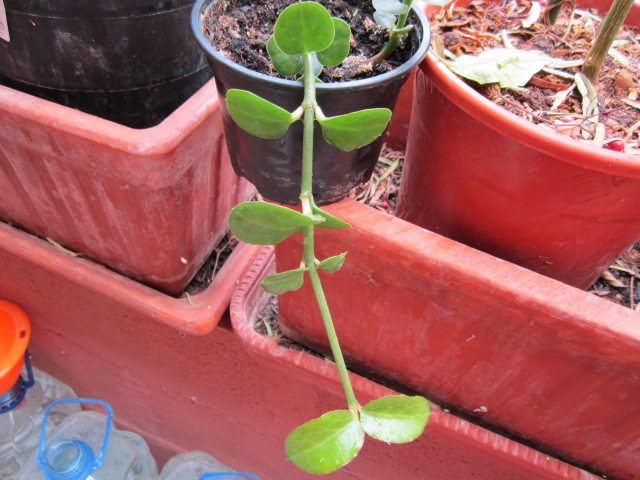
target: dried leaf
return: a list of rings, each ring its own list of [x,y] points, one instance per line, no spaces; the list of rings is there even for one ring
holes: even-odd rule
[[[626,285],[621,282],[612,274],[608,271],[606,271],[602,273],[601,278],[602,280],[612,287],[617,288],[626,288]]]

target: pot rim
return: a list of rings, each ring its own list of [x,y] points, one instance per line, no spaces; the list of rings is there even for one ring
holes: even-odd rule
[[[616,152],[575,140],[537,126],[511,113],[495,104],[478,93],[455,74],[433,53],[429,52],[419,68],[437,88],[443,94],[465,112],[480,122],[508,137],[541,152],[571,164],[612,175],[620,175],[640,180],[640,155]],[[640,2],[635,2],[632,8],[640,11]]]
[[[303,84],[299,81],[283,79],[260,73],[240,65],[228,59],[213,47],[203,34],[201,27],[201,15],[212,4],[219,0],[197,0],[192,8],[190,21],[193,35],[200,46],[208,55],[228,68],[249,78],[253,81],[263,84],[269,84],[285,90],[303,91]],[[418,18],[422,28],[422,34],[418,48],[414,54],[403,64],[389,72],[369,78],[344,82],[316,84],[317,93],[336,93],[345,89],[373,87],[394,77],[410,73],[426,56],[431,40],[431,31],[429,21],[424,11],[414,3],[412,7],[413,12]]]

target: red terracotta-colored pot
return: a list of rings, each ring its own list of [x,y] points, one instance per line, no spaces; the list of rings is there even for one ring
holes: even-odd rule
[[[595,479],[595,476],[454,416],[432,404],[434,411],[423,435],[414,442],[400,446],[392,446],[367,438],[363,449],[356,459],[341,472],[337,472],[327,478],[359,478],[366,479],[427,478],[435,480],[496,479]],[[296,349],[285,348],[272,338],[260,335],[254,329],[259,313],[269,296],[258,284],[265,275],[275,272],[272,247],[265,247],[260,253],[235,292],[230,307],[232,324],[247,350],[267,367],[280,371],[283,377],[308,382],[311,389],[324,388],[331,396],[331,403],[316,406],[318,416],[325,412],[322,408],[345,408],[346,404],[337,369],[324,359]],[[374,399],[398,393],[353,373],[349,375],[359,402],[365,404]],[[299,472],[285,478],[306,478],[311,476]],[[282,410],[273,414],[286,417],[286,412]]]
[[[316,257],[321,259],[348,251],[343,269],[331,275],[322,274],[323,285],[347,361],[350,367],[418,390],[434,400],[459,409],[566,458],[616,478],[631,480],[638,472],[640,417],[638,372],[640,368],[640,313],[509,263],[353,201],[343,201],[326,209],[353,226],[348,230],[317,230]],[[308,281],[300,290],[282,295],[279,302],[280,322],[285,335],[314,348],[328,349],[326,334]],[[276,246],[277,269],[282,271],[298,267],[301,256],[301,240],[292,238]]]
[[[235,204],[252,196],[254,189],[234,174],[230,165],[225,145],[215,84],[212,80],[158,126],[144,130],[136,130],[0,86],[0,219],[43,237],[50,237],[72,250],[170,294],[180,293],[226,232],[228,213]]]
[[[65,309],[69,315],[80,310],[86,323],[96,321],[96,310],[113,308],[113,302],[125,306],[127,311],[124,317],[134,321],[141,316],[191,335],[204,335],[214,329],[225,312],[238,280],[251,263],[257,251],[255,247],[240,243],[234,250],[206,290],[189,298],[174,298],[103,267],[89,260],[68,255],[46,242],[0,222],[0,262],[4,283],[0,284],[0,296],[13,301],[19,305],[26,306],[50,303],[55,311],[54,305]],[[92,309],[82,308],[80,298],[84,289],[108,298],[109,302],[95,302]],[[10,295],[17,285],[23,286],[17,294]],[[16,286],[10,284],[12,278]]]
[[[397,212],[399,217],[458,241],[577,287],[586,289],[624,251],[640,238],[640,159],[636,156],[591,146],[536,126],[502,109],[480,95],[430,54],[422,64],[417,75],[412,118]],[[640,3],[636,2],[627,19],[630,25],[640,25]],[[584,7],[603,6],[603,1],[578,1]],[[611,2],[606,0],[605,11]]]
[[[208,292],[194,298],[195,306],[189,306],[185,299],[165,302],[154,301],[146,288],[82,259],[72,258],[42,241],[9,227],[0,225],[0,295],[21,305],[31,319],[32,333],[29,349],[34,365],[73,387],[79,396],[108,400],[117,413],[118,428],[143,434],[161,468],[166,460],[183,451],[204,450],[237,471],[254,471],[262,480],[309,479],[319,477],[302,474],[292,463],[285,460],[284,439],[293,428],[333,408],[344,408],[344,399],[330,367],[326,377],[318,369],[290,364],[279,368],[271,356],[268,361],[231,330],[227,314],[210,334],[194,336],[178,332],[200,323],[208,308]],[[439,480],[464,479],[510,480],[547,479],[593,480],[593,476],[441,412],[433,417],[443,419],[431,423],[428,434],[417,444],[389,446],[375,441],[368,442],[360,456],[344,471],[324,477],[330,480],[384,480],[402,478]],[[366,386],[357,379],[357,391],[362,401],[385,390],[378,386]],[[447,463],[454,457],[465,475],[453,473]],[[257,249],[249,247],[253,253],[245,261],[252,262]],[[433,475],[422,466],[434,467]],[[306,364],[307,355],[297,358]]]

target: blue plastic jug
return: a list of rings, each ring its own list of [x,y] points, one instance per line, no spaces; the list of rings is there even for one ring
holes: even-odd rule
[[[49,433],[42,429],[38,450],[31,455],[24,470],[19,473],[18,480],[114,480],[158,480],[157,466],[144,439],[135,433],[116,429],[113,425],[113,410],[108,403],[98,400],[83,398],[60,400],[52,403],[45,412],[45,420],[51,413],[52,409],[69,403],[98,405],[104,409],[106,413],[94,411],[82,411],[69,416],[57,427]]]
[[[14,480],[19,471],[23,468],[29,456],[36,450],[43,422],[45,409],[55,400],[76,396],[73,390],[62,382],[37,369],[31,367],[27,353],[24,363],[23,373],[15,384],[8,391],[0,393],[0,478],[4,480]],[[70,404],[56,410],[56,414],[49,417],[45,425],[47,430],[51,430],[68,416],[80,410],[79,406]]]
[[[250,473],[245,473],[235,472],[205,452],[197,451],[193,451],[177,455],[168,461],[161,473],[160,480],[199,480],[239,478],[259,480],[259,477]]]

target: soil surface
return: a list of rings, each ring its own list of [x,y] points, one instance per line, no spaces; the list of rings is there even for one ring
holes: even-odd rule
[[[238,239],[228,232],[218,244],[212,253],[202,266],[197,272],[194,277],[184,290],[189,295],[195,295],[202,292],[207,289],[211,282],[226,260],[231,254],[238,243]]]
[[[608,55],[597,85],[599,116],[583,112],[582,98],[577,88],[572,88],[573,81],[548,70],[539,72],[523,89],[501,89],[497,84],[479,85],[472,81],[466,82],[495,103],[521,117],[579,140],[616,150],[623,148],[626,153],[639,154],[640,112],[638,67],[640,58],[640,38],[637,31],[625,28],[618,34],[613,54]],[[523,25],[537,6],[545,3],[526,0],[515,0],[507,2],[497,2],[489,0],[475,0],[467,7],[452,7],[437,14],[432,23],[433,37],[441,40],[445,49],[457,56],[465,54],[476,55],[491,48],[513,46],[520,49],[543,51],[556,59],[567,60],[583,60],[589,49],[601,19],[595,12],[573,8],[570,2],[565,2],[562,13],[553,27],[544,23],[544,7],[529,28]],[[564,72],[574,74],[580,71],[580,66],[561,68]],[[604,125],[596,135],[597,123]],[[620,141],[609,145],[614,138]]]
[[[213,46],[227,58],[244,67],[279,78],[284,78],[273,69],[266,50],[266,44],[273,31],[273,26],[280,12],[299,0],[272,0],[268,2],[255,2],[247,0],[219,0],[203,15],[203,33]],[[417,48],[419,42],[417,34],[413,31],[404,37],[397,51],[386,61],[371,63],[370,58],[382,49],[388,37],[387,30],[374,22],[372,18],[373,11],[370,0],[319,0],[333,16],[345,20],[350,26],[352,34],[352,47],[349,56],[342,65],[334,68],[325,67],[320,79],[328,83],[362,79],[385,73],[407,61]],[[409,21],[415,24],[415,19]]]

